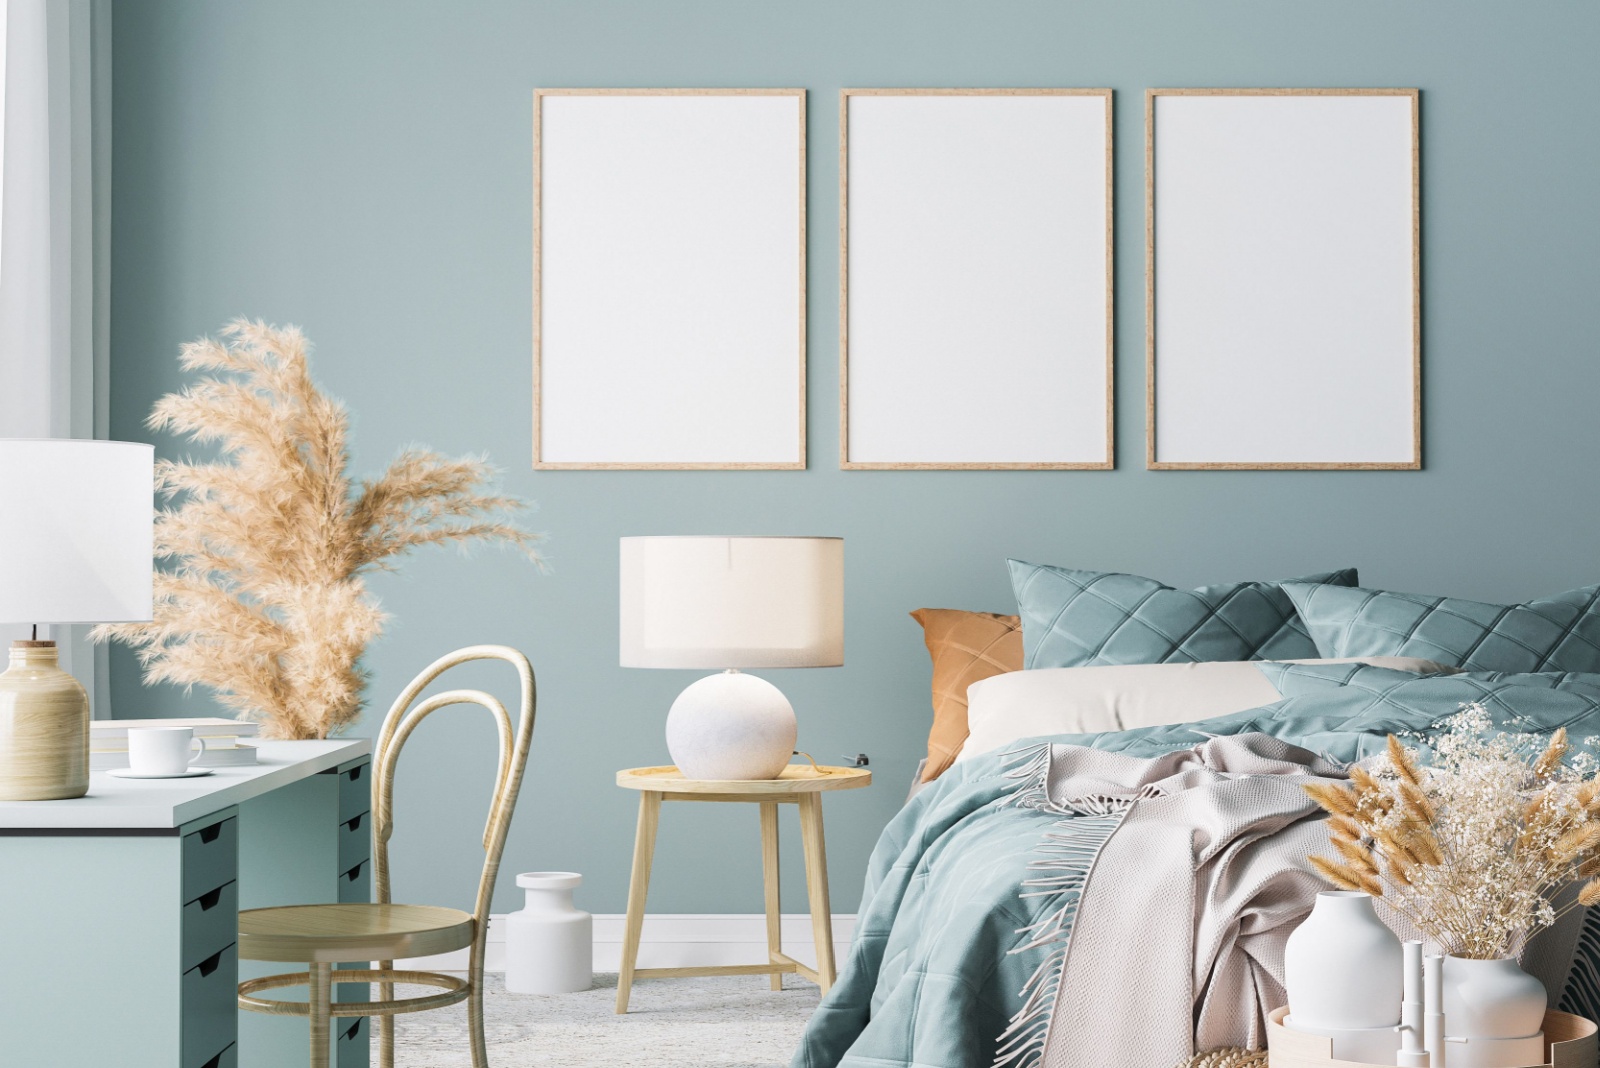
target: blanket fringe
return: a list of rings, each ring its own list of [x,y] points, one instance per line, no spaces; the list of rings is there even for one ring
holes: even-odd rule
[[[1049,951],[1022,988],[1023,1004],[999,1039],[992,1068],[1037,1068],[1041,1064],[1069,953],[1071,933],[1086,882],[1102,847],[1121,823],[1132,803],[1126,799],[1092,799],[1089,805],[1058,806],[1049,799],[1048,786],[1051,755],[1049,743],[1019,751],[1008,775],[1024,781],[1006,803],[1072,817],[1053,823],[1035,847],[1036,858],[1028,867],[1039,876],[1022,881],[1022,897],[1055,897],[1059,902],[1035,923],[1018,931],[1026,939],[1012,954],[1049,947]]]
[[[1008,797],[1003,804],[1039,810],[1049,811],[1051,803],[1048,794],[1048,774],[1051,763],[1051,743],[1041,743],[1034,746],[1010,752],[1002,758],[1008,762],[1005,778],[1024,780],[1023,784]]]
[[[1128,806],[1122,810],[1105,816],[1082,816],[1055,822],[1034,849],[1038,857],[1028,867],[1041,876],[1024,880],[1021,897],[1058,897],[1058,903],[1037,922],[1018,931],[1026,940],[1009,952],[1018,953],[1050,946],[1049,951],[1022,988],[1023,1004],[999,1039],[992,1068],[1037,1068],[1041,1061],[1062,982],[1073,928],[1084,887],[1102,847],[1123,820]]]
[[[1109,816],[1125,812],[1135,801],[1163,796],[1166,791],[1155,783],[1147,784],[1131,796],[1111,796],[1090,794],[1056,800],[1050,796],[1050,775],[1053,758],[1053,743],[1040,744],[1006,754],[1011,761],[1005,774],[1007,778],[1024,780],[1023,784],[1007,798],[1005,804],[1053,814],[1076,816]]]

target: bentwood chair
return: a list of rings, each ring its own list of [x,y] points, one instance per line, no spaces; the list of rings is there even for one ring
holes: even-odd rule
[[[417,676],[397,699],[383,723],[373,756],[373,865],[376,902],[290,906],[241,911],[238,943],[241,960],[308,963],[308,970],[253,979],[239,984],[239,1007],[262,1013],[309,1016],[311,1068],[328,1068],[331,1017],[379,1017],[379,1068],[393,1068],[394,1016],[467,1002],[473,1068],[488,1068],[483,1026],[484,951],[492,894],[527,755],[535,714],[535,679],[530,663],[519,651],[502,646],[467,647],[442,657]],[[433,711],[454,704],[477,704],[494,716],[499,734],[498,773],[482,841],[485,857],[473,913],[443,907],[391,903],[387,844],[393,832],[393,778],[400,751],[409,734]],[[493,696],[477,690],[452,690],[435,695],[410,708],[422,690],[443,672],[463,662],[498,658],[516,667],[521,683],[521,716],[514,728],[505,707]],[[393,960],[454,951],[470,946],[468,976],[393,968]],[[335,983],[378,983],[379,1000],[366,1002],[332,1002]],[[308,986],[307,1001],[277,1001],[255,996],[261,991],[296,986]],[[439,987],[439,992],[399,999],[392,997],[394,983]],[[336,969],[337,962],[376,961],[373,969]]]

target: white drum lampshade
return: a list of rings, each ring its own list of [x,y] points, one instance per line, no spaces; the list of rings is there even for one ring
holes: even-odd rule
[[[837,666],[843,664],[843,539],[814,537],[668,536],[622,538],[620,556],[620,662],[623,667],[728,669],[690,685],[673,704],[667,723],[668,748],[682,773],[700,779],[770,779],[779,776],[795,748],[796,726],[792,707],[776,686],[739,670],[744,668]]]
[[[154,462],[152,445],[134,443],[55,439],[0,439],[0,484],[6,501],[0,508],[0,622],[16,624],[128,622],[152,619]],[[41,800],[82,796],[87,791],[89,705],[85,691],[71,675],[59,669],[55,641],[13,641],[8,671],[0,674],[0,800]]]

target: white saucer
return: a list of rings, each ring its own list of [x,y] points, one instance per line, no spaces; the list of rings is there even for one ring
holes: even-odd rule
[[[136,773],[130,768],[116,768],[107,770],[107,774],[115,777],[131,779],[157,779],[198,777],[213,774],[213,768],[192,768],[176,774],[164,774]]]

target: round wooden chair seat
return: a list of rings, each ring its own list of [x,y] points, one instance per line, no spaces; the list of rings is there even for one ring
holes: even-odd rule
[[[248,960],[311,963],[328,963],[420,957],[457,950],[473,944],[476,923],[473,914],[446,907],[372,903],[349,903],[279,907],[245,910],[239,913],[238,957]]]

